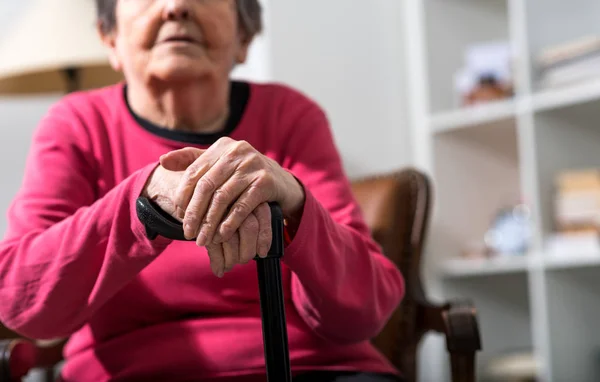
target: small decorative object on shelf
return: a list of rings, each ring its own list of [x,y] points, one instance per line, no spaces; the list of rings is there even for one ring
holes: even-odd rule
[[[522,256],[526,255],[530,248],[532,235],[532,230],[530,218],[530,209],[524,204],[517,204],[512,206],[500,209],[493,219],[491,224],[484,237],[480,242],[474,242],[467,245],[462,252],[462,257],[468,259],[481,259],[502,256]]]
[[[458,94],[457,106],[467,106],[484,103],[509,98],[513,96],[512,62],[510,46],[505,42],[492,42],[469,46],[465,53],[465,66],[456,73],[454,81],[456,90]]]
[[[519,256],[526,255],[530,247],[532,234],[530,218],[530,209],[524,204],[520,204],[501,210],[496,216],[490,228],[486,234],[485,241],[493,254],[498,255]]]

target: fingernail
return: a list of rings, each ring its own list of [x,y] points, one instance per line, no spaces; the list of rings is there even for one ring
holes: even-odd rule
[[[202,231],[201,231],[198,236],[197,240],[197,244],[200,246],[205,246],[207,241],[207,237],[205,233]]]
[[[192,239],[193,237],[191,235],[192,228],[190,224],[188,223],[187,222],[184,226],[184,235],[186,238],[187,239]]]
[[[220,270],[217,275],[217,277],[222,278],[224,275],[224,271],[222,270]]]
[[[259,254],[260,257],[266,257],[268,254],[268,250],[270,249],[266,246],[262,246],[260,249]]]

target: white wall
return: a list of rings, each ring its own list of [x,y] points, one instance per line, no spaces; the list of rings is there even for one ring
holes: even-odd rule
[[[406,113],[402,16],[402,0],[313,0],[291,1],[280,0],[270,2],[271,19],[268,27],[271,49],[273,78],[296,87],[316,99],[327,110],[348,174],[353,177],[376,172],[389,171],[409,163],[411,155]]]

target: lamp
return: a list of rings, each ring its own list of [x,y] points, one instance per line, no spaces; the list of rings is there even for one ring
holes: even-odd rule
[[[94,4],[93,0],[35,0],[25,10],[22,17],[15,21],[14,25],[0,42],[0,94],[27,94],[61,92],[89,89],[116,83],[122,79],[121,74],[113,71],[108,62],[107,53],[97,33],[95,19]]]

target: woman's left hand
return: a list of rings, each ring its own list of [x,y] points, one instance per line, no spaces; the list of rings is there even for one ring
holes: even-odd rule
[[[161,156],[161,165],[168,169],[179,170],[182,163],[188,164],[175,197],[175,202],[183,222],[185,236],[189,239],[196,237],[197,246],[223,243],[229,241],[255,209],[265,202],[278,202],[285,216],[297,216],[302,209],[305,197],[303,188],[294,176],[279,166],[276,162],[260,153],[245,141],[236,141],[227,137],[220,139],[207,150],[192,148],[184,148]],[[265,255],[269,248],[258,248],[258,253]]]

